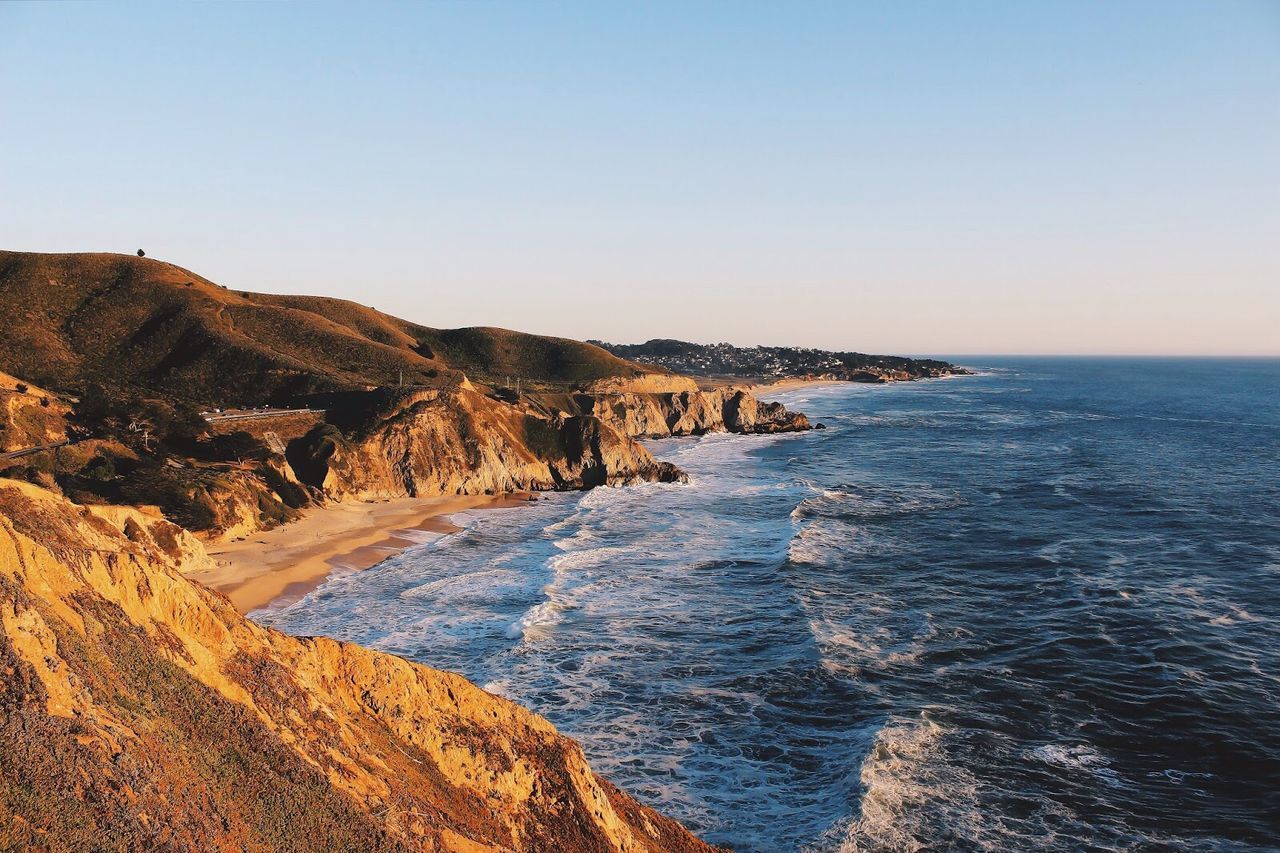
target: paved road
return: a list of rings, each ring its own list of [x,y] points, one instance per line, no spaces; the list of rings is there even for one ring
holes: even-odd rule
[[[216,423],[229,421],[268,418],[302,414],[324,414],[324,409],[301,408],[301,409],[267,410],[230,410],[219,413],[202,413],[202,417],[209,423]]]
[[[1,453],[0,454],[0,460],[16,459],[44,451],[58,448],[70,444],[70,440],[63,440],[63,441]]]

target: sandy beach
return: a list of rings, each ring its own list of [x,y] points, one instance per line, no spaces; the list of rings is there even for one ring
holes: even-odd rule
[[[765,380],[758,377],[740,377],[696,376],[694,378],[700,390],[712,390],[729,387],[742,388],[755,395],[795,390],[802,387],[846,384],[847,380],[790,377],[773,380]]]
[[[296,522],[234,542],[212,544],[207,548],[216,565],[215,569],[190,573],[190,578],[225,594],[243,614],[272,603],[296,600],[320,585],[336,568],[351,571],[365,570],[409,547],[461,529],[449,521],[449,516],[466,510],[517,507],[529,501],[527,492],[493,496],[450,496],[394,499],[367,503],[344,503],[313,509]]]
[[[757,395],[795,390],[806,387],[834,385],[848,384],[847,380],[789,378],[760,384],[746,386],[750,392]]]

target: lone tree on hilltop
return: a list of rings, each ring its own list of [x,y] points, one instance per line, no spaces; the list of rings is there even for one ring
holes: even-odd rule
[[[144,257],[145,253],[143,249],[138,249],[137,252],[137,256],[140,257]]]

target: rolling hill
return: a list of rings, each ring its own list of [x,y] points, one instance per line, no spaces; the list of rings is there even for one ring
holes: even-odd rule
[[[457,384],[461,374],[485,384],[519,377],[526,387],[562,389],[614,377],[635,377],[664,371],[636,365],[587,343],[491,328],[436,329],[418,325],[349,301],[324,297],[263,294],[230,290],[176,265],[148,258],[102,253],[47,254],[0,251],[0,322],[7,332],[0,340],[0,369],[58,391],[76,391],[91,383],[145,390],[204,406],[234,406],[283,401],[299,395],[400,384],[439,387]]]

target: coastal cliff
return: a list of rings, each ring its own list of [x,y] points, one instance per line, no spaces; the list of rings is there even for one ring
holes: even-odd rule
[[[544,416],[491,398],[467,387],[395,394],[363,424],[343,431],[327,424],[290,446],[288,458],[299,479],[331,499],[493,493],[526,490],[572,489],[650,481],[669,482],[684,480],[684,475],[672,464],[657,461],[627,434],[604,420],[590,416]]]
[[[668,377],[659,382],[646,379],[646,391],[627,390],[627,382],[573,394],[535,393],[506,402],[464,385],[450,389],[401,392],[384,389],[380,401],[345,430],[326,424],[289,445],[288,460],[299,481],[319,491],[326,499],[365,498],[574,489],[645,482],[680,482],[686,477],[675,465],[657,461],[634,439],[694,435],[720,431],[751,434],[809,430],[809,420],[777,403],[762,403],[744,388],[728,388],[700,391],[685,377]]]
[[[758,434],[801,431],[811,428],[804,414],[789,412],[781,403],[763,403],[745,388],[729,387],[701,391],[695,387],[676,391],[636,391],[626,390],[571,394],[541,394],[532,396],[533,401],[552,415],[590,416],[628,436],[650,438],[696,435],[724,431],[743,434]]]
[[[154,504],[169,518],[211,540],[230,540],[293,521],[308,507],[337,501],[575,489],[646,482],[681,482],[685,475],[670,463],[657,461],[635,438],[701,434],[716,431],[755,433],[809,429],[806,418],[777,404],[763,403],[743,389],[698,390],[686,377],[646,378],[640,392],[624,381],[575,393],[540,393],[506,398],[499,392],[484,392],[463,379],[441,388],[388,388],[329,395],[323,415],[231,422],[231,429],[197,419],[189,426],[162,401],[134,401],[97,409],[83,398],[73,409],[54,394],[30,385],[25,394],[9,391],[10,407],[25,417],[7,419],[18,446],[71,436],[57,458],[45,453],[9,464],[8,474],[60,490],[81,503]]]
[[[69,438],[72,446],[0,465],[0,473],[61,491],[80,503],[150,505],[209,540],[232,539],[292,521],[307,507],[331,501],[564,489],[684,479],[676,467],[655,460],[635,439],[722,431],[757,433],[808,429],[805,417],[759,401],[743,389],[700,390],[691,378],[624,360],[588,343],[486,327],[435,330],[347,300],[231,290],[173,264],[146,258],[92,253],[46,254],[0,251],[0,323],[13,334],[0,337],[0,375],[0,448],[25,449],[52,439]],[[267,402],[286,415],[258,415]],[[227,408],[246,413],[247,420],[222,414]]]
[[[205,556],[198,541],[165,520],[123,507],[82,507],[28,483],[0,480],[0,744],[0,847],[7,849],[154,849],[711,851],[674,822],[637,803],[591,772],[579,748],[543,719],[452,675],[331,639],[290,637],[246,621],[226,600],[182,576]]]

